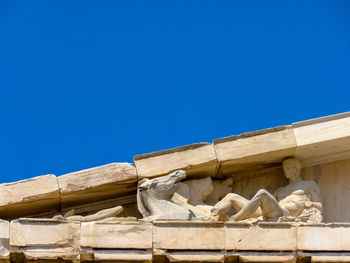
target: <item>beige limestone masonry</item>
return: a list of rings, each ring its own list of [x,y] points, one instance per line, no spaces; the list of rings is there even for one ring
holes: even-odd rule
[[[304,179],[309,180],[313,180],[318,184],[320,188],[323,207],[324,222],[350,222],[350,202],[345,200],[350,200],[350,159],[343,160],[304,168],[302,174]]]
[[[293,130],[295,135],[297,146],[295,157],[299,159],[302,162],[303,166],[308,166],[335,161],[343,159],[350,158],[350,112],[301,122],[293,123]]]
[[[296,145],[294,134],[290,126],[283,126],[275,128],[269,129],[248,133],[237,136],[233,136],[214,140],[215,150],[220,164],[219,173],[221,175],[229,175],[236,171],[260,169],[275,164],[281,163],[285,158],[294,156]]]
[[[349,224],[335,224],[321,225],[307,225],[298,227],[298,250],[305,251],[350,251],[350,231]]]
[[[256,193],[260,189],[265,189],[271,193],[273,193],[280,187],[284,186],[288,184],[288,180],[285,176],[283,170],[281,166],[275,166],[255,171],[245,172],[238,172],[234,173],[234,178],[233,176],[234,181],[232,189],[232,192],[240,195],[250,200]]]
[[[108,263],[121,262],[161,262],[160,258],[166,258],[171,262],[239,262],[280,262],[311,262],[300,260],[306,257],[313,258],[312,262],[331,262],[336,258],[341,262],[350,262],[350,224],[293,225],[285,223],[260,223],[256,224],[200,222],[161,222],[147,223],[143,222],[85,223],[37,219],[21,219],[10,222],[10,235],[8,235],[8,225],[0,223],[3,245],[0,251],[5,252],[0,259],[0,263],[11,258],[13,262],[27,262],[18,260],[21,255],[30,262],[62,262],[61,259],[76,262],[104,262]],[[36,261],[38,259],[45,261]]]
[[[276,262],[277,263],[292,263],[296,262],[297,258],[297,257],[296,253],[287,252],[273,253],[269,252],[271,253],[244,252],[240,252],[239,255],[239,262],[251,262],[258,263],[260,262],[265,263],[267,262],[272,263]]]
[[[57,179],[54,175],[44,175],[25,180],[12,183],[0,184],[0,218],[5,219],[13,219],[30,214],[34,214],[42,212],[54,214],[59,210],[60,194]]]
[[[0,220],[0,262],[2,263],[9,262],[10,255],[9,252],[9,238],[10,240],[9,231],[9,222],[4,220]]]
[[[85,223],[81,223],[81,247],[85,248],[104,249],[116,248],[123,249],[152,249],[152,224],[138,221],[134,222],[106,223],[95,222]]]
[[[225,258],[225,254],[221,252],[214,252],[194,251],[196,252],[190,251],[192,252],[170,252],[166,254],[167,259],[171,262],[205,262],[220,263],[224,263]]]
[[[340,263],[344,262],[345,263],[350,262],[350,253],[343,252],[343,253],[322,252],[316,253],[304,253],[300,252],[299,254],[299,258],[301,259],[305,258],[307,259],[309,258],[311,262],[320,263],[329,263],[333,262],[336,263]]]
[[[287,223],[270,223],[266,222],[255,225],[244,223],[225,222],[225,250],[238,250],[269,251],[295,251],[297,244],[297,234],[296,227]]]
[[[215,176],[217,168],[217,160],[213,145],[209,143],[198,143],[163,151],[135,156],[134,159],[135,165],[137,169],[139,178],[149,178],[164,175],[179,169],[185,170],[189,178],[198,177]]]
[[[58,177],[58,180],[61,191],[61,204],[62,208],[70,207],[79,204],[86,203],[87,198],[91,202],[112,198],[134,192],[136,191],[136,187],[137,175],[135,167],[131,164],[127,163],[113,163],[105,165],[67,174]]]
[[[65,260],[70,260],[74,262],[79,262],[80,238],[80,223],[76,222],[64,222],[51,219],[27,219],[19,219],[11,222],[10,227],[10,239],[11,253],[15,253],[24,254],[27,259],[33,259],[37,258],[49,260],[52,259],[57,259],[61,258]]]
[[[118,206],[120,205],[123,206],[123,212],[118,216],[129,216],[136,217],[140,218],[141,216],[137,209],[136,202],[136,197],[135,193],[132,193],[132,194],[121,196],[114,198],[94,202],[79,204],[81,205],[76,205],[73,207],[77,215],[93,213],[97,212],[103,209],[106,209]],[[71,210],[73,208],[71,207],[67,207],[65,208],[61,208],[62,213],[64,214]]]
[[[153,247],[156,249],[179,250],[217,250],[224,249],[224,229],[222,223],[214,222],[192,222],[188,221],[178,222],[160,221],[154,223],[153,234]]]
[[[106,250],[97,250],[99,251],[94,251],[94,261],[92,262],[96,262],[103,263],[101,262],[111,263],[115,262],[118,263],[122,262],[143,263],[148,263],[152,262],[152,251],[141,251],[119,250],[114,251]]]

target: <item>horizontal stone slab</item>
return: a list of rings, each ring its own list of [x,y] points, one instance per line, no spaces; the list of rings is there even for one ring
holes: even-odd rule
[[[278,253],[274,252],[263,252],[265,253],[257,252],[240,252],[239,255],[239,262],[252,262],[256,263],[260,262],[263,263],[267,262],[272,263],[294,263],[297,261],[297,257],[296,253],[290,252],[282,252]]]
[[[199,143],[167,150],[146,154],[139,155],[134,157],[135,165],[137,169],[139,178],[149,178],[164,175],[179,169],[186,170],[188,177],[198,177],[215,176],[217,168],[217,160],[213,145],[209,143]]]
[[[190,222],[192,221],[184,222],[169,222],[163,221],[161,222],[154,222],[153,233],[153,248],[156,249],[181,250],[224,250],[224,231],[223,224],[215,222]]]
[[[225,261],[225,254],[221,252],[210,252],[196,251],[192,251],[190,252],[170,252],[166,253],[166,256],[170,263],[171,262],[199,262],[224,263]]]
[[[100,200],[114,198],[126,194],[135,192],[136,190],[137,175],[135,167],[131,164],[127,163],[113,163],[109,164],[84,170],[63,175],[58,178],[59,185],[61,190],[61,205],[63,209],[72,206],[85,203],[89,200],[89,202],[99,201]]]
[[[241,223],[233,223],[227,222],[225,225],[225,250],[241,250],[246,251],[250,250],[259,251],[259,250],[266,251],[292,251],[296,250],[297,244],[297,234],[296,227],[289,224],[275,223],[259,223],[258,225],[254,225]]]
[[[10,224],[10,241],[11,251],[24,254],[26,258],[54,259],[61,258],[68,260],[75,260],[79,257],[80,241],[80,223],[76,222],[64,222],[51,219],[33,219],[25,218],[12,221]]]
[[[252,169],[261,169],[267,166],[270,166],[274,164],[279,164],[287,157],[291,157],[294,155],[296,147],[296,143],[293,131],[290,126],[282,126],[276,128],[268,129],[244,134],[237,136],[233,136],[214,140],[214,145],[220,166],[219,171],[220,175],[229,175],[237,171]]]
[[[293,130],[295,135],[297,146],[295,157],[299,159],[304,166],[308,166],[340,160],[350,158],[350,112],[344,113],[296,123],[293,123]]]
[[[105,248],[126,249],[152,249],[152,223],[138,222],[102,223],[96,222],[91,222],[89,223],[81,223],[81,247],[86,248],[97,248],[101,249]]]
[[[326,263],[332,263],[330,262],[339,263],[349,263],[350,261],[350,253],[348,252],[324,252],[312,253],[308,253],[300,252],[299,255],[300,258],[311,258],[311,262]]]
[[[297,232],[298,230],[298,244],[297,249],[304,251],[350,251],[350,223],[344,224],[338,223],[333,224],[327,224],[313,225],[299,226]]]
[[[20,217],[33,215],[42,212],[48,212],[52,211],[53,214],[57,212],[59,208],[60,196],[59,186],[58,185],[56,175],[44,175],[12,183],[0,184],[0,218],[7,219],[12,219]]]
[[[152,250],[147,251],[137,250],[98,250],[94,251],[94,261],[92,262],[106,262],[110,263],[114,262],[118,263],[123,262],[132,262],[147,263],[151,263],[152,261]]]

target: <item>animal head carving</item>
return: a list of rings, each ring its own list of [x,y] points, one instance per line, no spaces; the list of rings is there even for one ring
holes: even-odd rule
[[[139,191],[143,191],[156,190],[158,194],[162,195],[166,193],[169,195],[171,192],[175,191],[174,186],[179,182],[185,178],[186,178],[186,172],[182,170],[178,170],[168,175],[159,177],[158,178],[150,179],[145,178],[139,181],[138,188]]]

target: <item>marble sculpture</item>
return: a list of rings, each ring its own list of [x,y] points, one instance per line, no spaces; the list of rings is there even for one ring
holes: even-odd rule
[[[273,195],[264,189],[260,189],[252,199],[248,200],[243,197],[231,192],[232,182],[232,178],[221,181],[214,181],[209,177],[181,182],[186,176],[186,172],[182,170],[176,171],[168,175],[152,179],[144,179],[139,182],[137,196],[137,202],[138,208],[143,216],[145,221],[162,220],[224,220],[241,221],[241,220],[262,218],[264,220],[292,221],[314,223],[322,222],[322,206],[319,187],[314,181],[303,181],[300,176],[301,164],[294,158],[290,158],[285,160],[282,164],[285,175],[289,180],[289,184],[285,186],[278,188]],[[238,212],[232,216],[228,215],[232,208]]]

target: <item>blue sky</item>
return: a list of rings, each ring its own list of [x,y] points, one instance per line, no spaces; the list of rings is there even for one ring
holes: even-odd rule
[[[59,175],[112,162],[132,162],[135,155],[161,150],[198,142],[209,142],[218,138],[338,113],[350,110],[350,3],[346,1],[327,1],[0,1],[0,10],[0,182],[9,182],[50,173]]]

